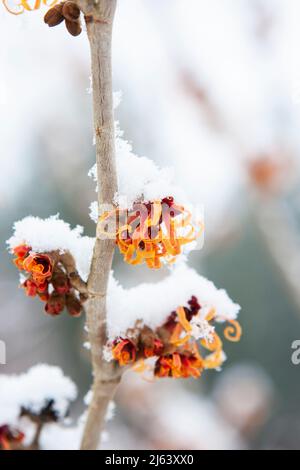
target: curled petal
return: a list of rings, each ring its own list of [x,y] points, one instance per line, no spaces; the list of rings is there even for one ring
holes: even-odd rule
[[[183,331],[183,327],[180,323],[176,323],[170,339],[170,343],[176,346],[178,346],[182,344],[188,340],[190,336],[186,335],[183,339],[180,338],[181,334]]]
[[[216,311],[213,307],[208,313],[205,318],[206,320],[206,321],[210,322],[211,321],[215,318],[216,314]]]
[[[6,0],[2,0],[3,4],[7,11],[14,15],[19,15],[25,12],[26,11],[32,11],[36,10],[40,8],[42,3],[46,6],[51,7],[55,5],[58,1],[59,0],[50,0],[49,4],[47,0],[35,0],[34,2],[30,2],[27,0],[20,0],[19,3],[12,1]]]
[[[4,6],[8,12],[14,15],[19,15],[23,13],[24,13],[24,7],[20,4],[15,5],[16,10],[13,10],[12,7],[10,7],[8,0],[2,0]]]
[[[230,325],[229,327],[228,325],[224,331],[224,335],[226,339],[232,342],[237,342],[240,340],[242,333],[242,329],[239,323],[235,320],[231,320],[229,321]]]
[[[46,6],[51,7],[57,4],[58,2],[58,0],[50,0],[50,2],[47,1],[49,0],[43,0],[43,4]]]
[[[216,369],[220,367],[222,365],[223,361],[223,352],[222,350],[218,350],[209,355],[203,360],[203,364],[205,369]]]
[[[31,6],[29,2],[26,0],[21,0],[21,4],[24,8],[24,10],[31,11],[39,9],[41,5],[41,0],[36,0],[34,4]]]
[[[210,351],[218,351],[222,350],[223,343],[222,342],[219,336],[216,332],[213,332],[212,335],[212,341],[208,341],[207,339],[202,339],[201,342],[202,346],[209,350]]]
[[[221,366],[223,362],[223,360],[224,354],[223,356],[222,342],[220,338],[217,334],[215,331],[213,334],[213,341],[209,341],[205,339],[201,340],[201,344],[207,349],[213,353],[205,357],[203,361],[204,363],[204,368],[207,369],[215,369]]]

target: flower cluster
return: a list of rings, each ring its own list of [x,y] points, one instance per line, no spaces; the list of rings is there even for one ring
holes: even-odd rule
[[[20,446],[24,438],[24,433],[23,433],[17,429],[6,424],[0,426],[0,450],[17,450]]]
[[[46,6],[50,7],[54,6],[57,2],[57,0],[50,0],[50,2],[47,0],[33,0],[35,1],[31,2],[28,0],[19,0],[17,3],[15,0],[9,1],[11,0],[2,0],[3,4],[7,10],[11,13],[15,15],[18,15],[23,13],[26,11],[32,11],[36,10],[40,8],[42,4]]]
[[[100,216],[98,226],[98,233],[114,237],[121,253],[128,264],[135,265],[141,264],[145,262],[149,268],[160,269],[162,259],[168,263],[173,263],[178,255],[182,253],[183,246],[196,240],[199,234],[192,222],[192,218],[190,212],[184,207],[176,203],[173,197],[166,197],[166,198],[146,203],[138,202],[134,203],[131,210],[118,208],[112,211],[106,211]]]
[[[156,377],[188,378],[190,377],[199,378],[205,369],[218,369],[225,360],[222,341],[211,322],[218,320],[214,309],[207,311],[202,308],[196,297],[192,296],[185,307],[178,307],[176,311],[172,312],[164,323],[153,331],[150,327],[137,325],[135,329],[129,330],[126,338],[118,338],[106,347],[106,352],[110,351],[112,358],[118,362],[120,366],[133,365],[136,371],[144,371],[147,367],[144,361],[150,358],[154,358],[153,372]],[[225,338],[231,341],[239,341],[241,334],[241,328],[237,320],[228,320],[229,324],[224,331]],[[203,353],[208,350],[208,354]]]
[[[32,252],[30,246],[23,244],[12,249],[15,256],[14,262],[18,269],[27,274],[27,278],[22,282],[21,287],[23,287],[27,295],[31,297],[38,297],[41,301],[45,302],[45,312],[52,316],[57,316],[66,308],[69,314],[73,317],[77,317],[81,315],[82,311],[82,305],[86,298],[83,293],[79,294],[74,287],[78,281],[79,276],[73,268],[73,264],[72,257],[68,254],[63,254],[58,252],[42,253]]]

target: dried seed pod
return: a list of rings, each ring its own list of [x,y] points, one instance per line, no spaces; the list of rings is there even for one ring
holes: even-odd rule
[[[68,2],[65,2],[62,8],[62,13],[65,19],[71,21],[76,21],[78,18],[79,20],[80,13],[80,9],[77,4],[71,1],[66,1]]]
[[[63,21],[64,21],[64,17],[62,13],[62,8],[63,10],[64,3],[60,3],[49,9],[47,13],[46,13],[44,17],[44,21],[49,27],[53,27],[59,24]]]
[[[74,21],[70,21],[66,19],[65,21],[66,27],[69,33],[73,36],[77,36],[80,34],[82,30],[81,25],[79,20]]]

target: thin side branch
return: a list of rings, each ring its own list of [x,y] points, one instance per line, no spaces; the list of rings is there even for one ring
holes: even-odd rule
[[[112,83],[111,56],[112,27],[116,5],[116,0],[98,0],[97,3],[89,0],[80,0],[79,4],[85,16],[86,23],[91,52],[93,95],[94,119],[98,184],[98,204],[112,204],[114,196],[117,190],[117,180],[115,160],[115,146]],[[87,320],[94,378],[92,399],[89,409],[81,447],[82,450],[93,450],[98,448],[101,432],[103,428],[108,405],[120,380],[120,371],[114,362],[107,362],[103,357],[103,348],[107,341],[106,332],[106,293],[115,245],[115,241],[110,239],[104,240],[97,237],[96,239],[88,284],[88,293],[89,299],[86,306]]]

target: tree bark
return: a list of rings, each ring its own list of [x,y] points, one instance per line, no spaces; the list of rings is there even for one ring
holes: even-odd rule
[[[115,159],[115,144],[112,85],[111,54],[112,28],[116,4],[116,0],[79,0],[79,5],[85,16],[91,54],[94,120],[98,185],[98,204],[112,204],[114,196],[117,190],[117,179]],[[108,405],[113,396],[120,379],[120,370],[114,361],[108,363],[103,356],[103,348],[107,341],[106,330],[106,299],[107,289],[115,245],[115,240],[107,239],[102,239],[97,236],[94,249],[90,273],[87,286],[89,299],[86,306],[87,322],[91,352],[94,382],[92,389],[93,394],[89,409],[81,446],[81,450],[94,450],[98,448],[107,410]]]

